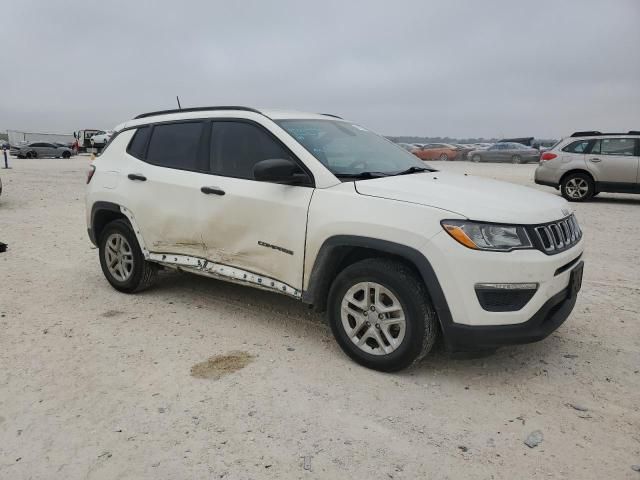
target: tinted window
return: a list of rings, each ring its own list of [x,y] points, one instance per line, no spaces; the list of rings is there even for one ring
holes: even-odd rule
[[[292,158],[287,150],[265,131],[259,127],[249,123],[226,121],[224,122],[213,122],[211,136],[210,161],[210,169],[211,173],[238,178],[253,179],[253,167],[257,162],[268,159],[279,159]]]
[[[127,148],[127,153],[139,159],[143,159],[145,152],[150,132],[150,127],[142,127],[137,129]]]
[[[562,149],[563,151],[571,153],[583,153],[586,149],[590,142],[589,140],[580,140],[582,141],[577,141],[573,142]]]
[[[198,157],[198,152],[203,122],[186,122],[172,124],[156,125],[153,129],[147,153],[146,160],[150,163],[165,167],[189,170],[199,170]]]
[[[597,141],[591,152],[604,155],[617,155],[630,156],[634,155],[635,143],[634,139],[628,138],[605,138]]]

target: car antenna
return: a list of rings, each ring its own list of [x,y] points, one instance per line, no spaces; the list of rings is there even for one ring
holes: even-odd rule
[[[176,96],[176,98],[179,110],[183,109],[181,107],[181,106],[179,98],[179,96]]]

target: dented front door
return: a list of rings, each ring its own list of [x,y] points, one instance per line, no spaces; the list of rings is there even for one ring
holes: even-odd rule
[[[313,190],[309,187],[283,185],[215,175],[210,175],[203,187],[213,190],[200,196],[197,207],[199,228],[207,260],[230,266],[282,282],[300,292],[302,283],[307,213]]]

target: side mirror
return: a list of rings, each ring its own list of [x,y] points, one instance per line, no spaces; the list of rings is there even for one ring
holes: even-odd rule
[[[293,161],[289,159],[267,159],[256,163],[253,168],[254,178],[260,181],[291,185],[310,185],[310,180],[308,175]]]

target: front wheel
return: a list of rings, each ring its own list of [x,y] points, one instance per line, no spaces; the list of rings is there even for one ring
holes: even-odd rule
[[[152,285],[155,279],[157,271],[157,266],[150,262],[146,261],[133,231],[128,223],[123,220],[114,220],[106,226],[100,236],[99,247],[100,264],[104,275],[111,285],[117,290],[127,293],[134,293],[145,289]]]
[[[522,162],[522,160],[520,156],[518,155],[513,155],[511,159],[511,162],[514,164],[521,164]]]
[[[448,155],[446,153],[442,153],[441,155],[440,153],[439,160],[442,161],[448,161],[449,159]]]
[[[388,372],[401,370],[419,361],[431,350],[438,333],[436,315],[429,301],[425,287],[420,278],[404,264],[389,259],[366,259],[351,265],[343,270],[336,278],[329,293],[328,312],[330,326],[339,345],[345,353],[358,363],[372,369]]]
[[[595,190],[593,181],[588,175],[581,173],[574,173],[568,175],[562,180],[560,189],[563,197],[568,201],[577,202],[585,201],[594,196],[594,192]]]
[[[66,151],[64,153],[63,151],[62,158],[66,159],[70,158],[71,155],[70,152]]]
[[[482,160],[481,159],[480,155],[476,155],[478,154],[474,155],[473,155],[471,159],[473,162],[478,163]]]

